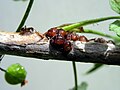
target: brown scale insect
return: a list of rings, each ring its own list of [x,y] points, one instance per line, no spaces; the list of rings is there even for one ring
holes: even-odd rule
[[[51,38],[51,44],[60,45],[64,44],[65,38],[62,36],[58,34],[58,35],[55,36]]]
[[[33,27],[28,27],[28,29],[25,25],[25,27],[21,28],[20,33],[20,35],[29,35],[35,33],[35,31]]]
[[[74,41],[79,40],[79,36],[75,33],[68,33],[66,37],[67,40],[73,40]]]
[[[55,27],[50,29],[45,33],[45,35],[48,39],[51,38],[56,35],[58,29]]]
[[[28,29],[26,26],[22,28],[21,29],[19,33],[21,35],[27,35],[36,34],[41,37],[42,40],[44,38],[43,34],[42,34],[38,32],[32,27],[28,27]]]
[[[79,41],[86,42],[90,41],[84,36],[79,36]]]
[[[68,34],[67,33],[66,31],[62,29],[58,29],[56,33],[57,34],[58,34],[64,37]]]
[[[65,40],[63,47],[64,52],[68,53],[72,50],[72,46],[70,42],[71,41]]]
[[[50,40],[50,45],[57,50],[58,50],[62,52],[63,52],[63,47],[65,40],[66,39],[62,36],[58,34],[59,35],[53,36]]]

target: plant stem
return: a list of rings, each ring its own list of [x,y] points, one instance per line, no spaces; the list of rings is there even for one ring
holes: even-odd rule
[[[0,70],[4,72],[6,72],[6,70],[0,67]]]
[[[81,31],[78,29],[73,29],[74,32],[83,33],[89,33],[102,36],[109,38],[112,38],[114,41],[119,42],[120,42],[120,37],[116,36],[114,36],[100,32],[95,30],[85,29],[84,28],[83,32],[79,32]]]
[[[87,25],[92,24],[103,21],[113,19],[120,19],[120,16],[111,16],[107,17],[99,18],[95,19],[87,20],[76,23],[62,27],[62,29],[66,30],[67,31],[71,30],[72,29],[76,28]]]
[[[5,55],[0,55],[0,64],[2,60],[4,56]]]
[[[78,90],[77,87],[78,89],[77,78],[77,73],[75,61],[72,61],[73,68],[74,74],[74,78],[75,86],[74,90]]]
[[[23,26],[25,22],[28,17],[29,13],[31,10],[31,8],[33,4],[34,0],[30,0],[27,8],[22,20],[17,29],[16,32],[19,32],[20,30]]]

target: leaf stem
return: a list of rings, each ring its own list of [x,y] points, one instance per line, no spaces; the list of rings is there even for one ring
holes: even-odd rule
[[[6,70],[0,67],[0,70],[4,72],[6,72]]]
[[[116,42],[120,42],[120,38],[118,36],[114,36],[100,32],[95,30],[86,29],[85,28],[83,32],[81,32],[82,33],[89,33],[102,36],[109,38],[111,38]],[[80,30],[77,31],[77,28],[76,31],[77,33],[78,31],[80,33],[80,31]]]
[[[94,19],[86,20],[79,22],[69,25],[68,25],[61,28],[67,31],[71,30],[72,29],[76,28],[87,25],[92,24],[103,21],[113,19],[120,19],[120,16],[108,16],[110,17],[106,17]]]
[[[0,64],[2,60],[4,56],[5,55],[0,55]]]
[[[27,8],[22,20],[21,21],[21,22],[18,27],[16,31],[17,32],[21,31],[20,30],[23,26],[25,22],[28,17],[29,14],[34,1],[35,0],[30,0]]]
[[[76,88],[78,88],[77,75],[77,73],[75,61],[72,61],[73,68],[74,74],[74,76],[75,88],[74,90],[79,90]]]

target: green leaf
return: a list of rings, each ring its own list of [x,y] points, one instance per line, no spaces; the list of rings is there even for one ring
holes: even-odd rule
[[[120,37],[120,20],[116,20],[116,21],[110,24],[109,29],[110,31],[114,31],[117,35],[118,36]]]
[[[113,10],[117,13],[120,14],[120,0],[110,0],[110,5],[112,9]]]
[[[84,74],[89,74],[94,72],[103,66],[105,64],[95,63],[97,64],[93,64],[95,65],[89,70]]]
[[[87,90],[88,84],[86,82],[82,82],[78,87],[77,89],[74,88],[72,89],[69,90]]]

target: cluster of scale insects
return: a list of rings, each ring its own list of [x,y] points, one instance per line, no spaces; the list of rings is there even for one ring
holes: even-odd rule
[[[20,32],[20,35],[29,35],[35,33],[39,35],[42,39],[44,38],[44,34],[46,36],[49,41],[50,39],[50,45],[57,50],[63,53],[64,54],[68,54],[72,49],[72,44],[71,42],[75,41],[88,42],[90,41],[102,43],[110,43],[114,44],[114,42],[110,40],[108,41],[106,41],[106,40],[102,38],[98,38],[90,39],[88,40],[85,36],[81,35],[83,36],[80,36],[74,32],[68,32],[60,28],[55,27],[50,29],[45,33],[44,33],[42,37],[41,33],[40,35],[39,32],[35,31],[33,27],[30,27],[26,28],[26,26],[22,28]]]
[[[68,32],[62,29],[59,29],[55,27],[56,28],[52,28],[48,30],[45,34],[45,35],[49,40],[50,38],[50,45],[57,50],[58,50],[65,54],[69,53],[72,49],[72,45],[71,41],[77,41],[88,42],[89,40],[84,36],[80,36],[77,34],[73,32]]]

